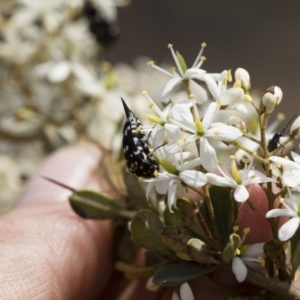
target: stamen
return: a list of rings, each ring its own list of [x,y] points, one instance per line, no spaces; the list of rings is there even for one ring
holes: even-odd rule
[[[238,231],[239,230],[239,226],[237,225],[233,227],[233,229],[234,233]]]
[[[151,62],[147,63],[147,65],[152,67],[157,70],[171,77],[173,77],[175,76],[171,73],[167,71],[162,68],[161,68],[154,64],[154,62]]]
[[[200,59],[201,61],[201,57],[205,47],[207,46],[206,43],[203,42],[201,45],[201,48],[192,66],[192,68],[195,68],[197,65],[199,61]]]
[[[184,74],[184,73],[179,62],[177,57],[173,48],[173,45],[171,44],[169,44],[168,47],[170,49],[174,60],[177,68],[181,76],[185,75]]]

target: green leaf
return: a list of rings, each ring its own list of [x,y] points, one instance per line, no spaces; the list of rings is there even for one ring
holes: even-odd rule
[[[188,241],[187,246],[188,255],[195,261],[206,264],[219,264],[219,262],[214,256],[216,253],[211,250],[205,243],[198,239],[194,238],[193,238]]]
[[[147,278],[151,277],[156,270],[163,264],[161,263],[155,266],[149,266],[145,267],[143,266],[141,267],[128,264],[125,263],[120,261],[117,261],[115,265],[115,268],[120,271],[124,273],[127,278],[132,279],[143,278]]]
[[[190,259],[187,254],[187,250],[186,247],[188,240],[192,238],[192,237],[189,231],[183,227],[181,227],[173,225],[174,226],[170,226],[166,227],[162,230],[161,237],[162,241],[167,247],[173,251],[180,257],[183,259],[190,260]]]
[[[166,206],[164,213],[164,220],[166,225],[170,225],[185,226],[192,230],[191,226],[188,226],[190,222],[191,219],[196,219],[196,217],[194,211],[193,205],[189,200],[182,198],[184,199],[177,199],[177,205],[178,209],[175,209],[173,213],[169,210],[168,206]],[[197,220],[193,220],[197,222],[198,228],[199,226]]]
[[[196,215],[194,206],[192,202],[184,198],[180,199],[178,199],[177,204],[178,209],[180,212],[183,222],[186,227],[197,235],[201,237],[203,235],[202,232],[201,228],[199,224],[199,221]]]
[[[218,241],[220,244],[225,246],[228,240],[229,236],[232,232],[232,229],[235,223],[237,215],[237,202],[231,197],[229,189],[225,187],[211,186],[209,189],[210,196],[214,212],[216,225],[219,233],[215,232],[214,234],[215,238],[218,237]],[[205,219],[210,229],[213,230],[213,228],[208,211],[208,210],[204,201],[200,208]]]
[[[208,273],[206,271],[206,270],[200,268],[194,265],[188,264],[167,264],[169,265],[165,265],[156,271],[153,277],[153,283],[160,286],[176,286],[193,279],[200,275]]]
[[[183,198],[177,200],[177,205],[178,209],[174,211],[175,216],[177,214],[186,228],[187,228],[198,236],[200,237],[203,235],[202,232],[200,225],[199,226],[199,221],[195,212],[195,208],[193,203],[187,199]],[[175,224],[173,225],[177,225],[181,226],[179,224]]]
[[[170,252],[166,246],[162,242],[160,235],[164,227],[163,223],[160,219],[156,214],[149,210],[141,210],[133,217],[131,224],[131,230],[132,238],[136,244],[143,248],[153,251],[155,251],[166,254],[170,254]]]
[[[228,243],[222,253],[222,257],[225,263],[228,263],[232,258],[236,256],[236,250],[240,247],[241,243],[241,241],[240,236],[234,233],[230,235]]]
[[[69,198],[71,206],[76,213],[83,218],[90,219],[113,219],[117,218],[121,216],[122,212],[124,212],[123,208],[116,202],[106,194],[96,192],[94,191],[82,190],[80,191],[75,191]]]

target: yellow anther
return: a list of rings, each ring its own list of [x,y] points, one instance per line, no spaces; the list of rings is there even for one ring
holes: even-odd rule
[[[220,131],[217,130],[213,133],[217,136],[219,136],[221,134]]]
[[[248,234],[250,232],[250,228],[248,226],[247,228],[244,228],[243,232],[245,233],[243,234]]]
[[[146,89],[145,91],[144,89],[142,92],[142,95],[146,95],[147,93]]]
[[[112,66],[113,65],[109,62],[107,61],[102,61],[100,67],[103,72],[107,72],[107,71],[111,70]]]
[[[282,196],[279,201],[280,203],[284,203],[285,200]]]
[[[169,42],[168,47],[169,49],[173,47],[173,44],[170,44]]]
[[[205,56],[201,56],[200,59],[202,61],[206,61],[207,59],[207,57]]]
[[[235,159],[237,157],[234,155],[230,155],[230,157],[229,155],[230,159]]]
[[[245,94],[244,96],[244,100],[250,103],[254,102],[253,101],[252,97],[249,95]]]
[[[228,70],[227,75],[227,79],[230,83],[232,80],[232,75],[231,70],[232,69]]]
[[[171,115],[169,113],[166,117],[166,119],[168,122],[171,118]]]
[[[158,172],[156,169],[153,173],[154,176],[157,177],[159,173]]]
[[[236,249],[235,253],[236,255],[240,255],[241,251],[238,249]]]
[[[150,66],[154,65],[154,61],[150,61],[146,63],[148,64],[146,65]]]
[[[135,131],[138,133],[141,132],[142,129],[140,125],[139,127],[137,127]]]
[[[285,114],[283,113],[278,113],[277,115],[277,119],[282,121],[285,120]]]
[[[239,230],[239,225],[238,227],[237,225],[233,227],[233,231],[236,232]]]
[[[177,70],[176,67],[175,68],[174,66],[170,68],[171,73],[172,72],[175,72]]]
[[[223,77],[222,80],[222,85],[226,85],[228,80],[227,77]]]
[[[207,45],[204,41],[201,45],[201,47],[205,48]]]
[[[196,96],[193,94],[189,94],[188,98],[190,99],[194,99]]]
[[[248,164],[250,163],[250,161],[247,157],[243,157],[241,160],[243,163]]]
[[[155,105],[154,102],[152,102],[149,104],[149,108],[152,109],[154,106]]]
[[[236,87],[241,88],[242,86],[242,84],[240,80],[236,80],[233,86],[234,87]]]
[[[264,267],[265,265],[265,259],[261,258],[263,257],[258,257],[257,259],[258,261],[261,265],[262,266]]]
[[[180,140],[178,140],[177,144],[176,142],[177,146],[182,146],[184,142],[181,138]]]

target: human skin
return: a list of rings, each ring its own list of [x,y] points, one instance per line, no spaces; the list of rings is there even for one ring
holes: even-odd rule
[[[146,300],[155,299],[156,293],[150,292],[145,289],[146,280],[130,281],[126,279],[118,272],[114,271],[112,253],[112,227],[110,221],[99,221],[85,220],[77,216],[71,208],[67,200],[71,192],[46,180],[40,176],[46,176],[73,188],[91,188],[109,193],[111,189],[104,179],[97,175],[98,164],[102,157],[100,150],[92,144],[83,143],[62,149],[48,157],[28,182],[21,193],[18,205],[14,208],[0,217],[0,263],[1,267],[0,278],[1,287],[0,300],[15,299],[29,300],[36,299],[50,300],[57,299],[71,300],[82,299],[104,299],[129,300],[141,299]],[[218,272],[209,277],[202,277],[191,283],[196,299],[207,299],[218,300],[224,299],[228,296],[223,289],[217,289],[211,279],[221,285],[228,287],[236,288],[240,286],[230,274],[225,272]],[[247,238],[249,243],[262,242],[269,238],[270,234],[266,221],[263,217],[257,217],[246,205],[238,222],[241,228],[250,227],[251,231]],[[253,200],[262,210],[266,210],[260,188],[253,187],[250,191]],[[161,299],[171,299],[173,289],[167,289]]]

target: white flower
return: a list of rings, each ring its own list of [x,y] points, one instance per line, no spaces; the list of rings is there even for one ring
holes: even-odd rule
[[[227,88],[227,81],[231,81],[231,76],[230,71],[223,71],[219,76],[217,80],[217,83],[211,74],[205,74],[204,73],[203,78],[214,99],[219,102],[220,106],[225,106],[232,107],[236,105],[244,98],[244,93],[243,89],[239,87],[235,87],[228,89]]]
[[[208,107],[202,121],[200,120],[195,102],[189,100],[176,104],[172,109],[171,114],[172,118],[171,123],[180,126],[178,127],[192,134],[182,141],[179,141],[175,144],[171,145],[167,150],[171,153],[177,153],[184,145],[192,142],[198,140],[200,141],[200,155],[202,159],[202,164],[206,170],[213,171],[217,166],[217,158],[215,149],[210,144],[209,139],[215,139],[221,141],[229,142],[237,139],[242,136],[242,132],[238,128],[221,123],[212,123],[219,110],[219,105],[215,102],[211,103]],[[193,105],[194,107],[195,119],[193,116],[189,108]]]
[[[175,292],[174,292],[172,296],[172,300],[194,300],[194,297],[191,289],[188,283],[182,283],[179,290],[180,296]]]
[[[234,199],[238,202],[243,202],[247,201],[249,197],[249,193],[246,186],[253,184],[263,183],[270,182],[275,182],[275,180],[271,178],[265,177],[254,177],[255,175],[252,169],[253,159],[248,166],[246,163],[244,169],[238,171],[234,160],[232,157],[232,163],[231,167],[232,175],[227,172],[223,170],[218,166],[218,170],[222,173],[223,176],[211,173],[206,173],[207,178],[209,182],[215,185],[220,186],[226,186],[230,187],[234,189]]]
[[[168,193],[167,200],[168,205],[171,212],[173,212],[172,207],[174,206],[176,209],[177,193],[177,188],[180,181],[184,182],[187,186],[191,186],[197,188],[204,186],[207,182],[206,176],[201,172],[193,170],[191,169],[200,165],[201,165],[201,158],[196,158],[191,160],[185,163],[183,161],[183,153],[180,153],[177,155],[168,156],[168,160],[164,158],[159,158],[160,163],[167,171],[158,173],[156,177],[142,180],[149,183],[146,190],[146,197],[148,200],[151,189],[155,186],[158,193],[163,194]],[[173,158],[174,165],[169,161]]]
[[[282,175],[283,182],[288,186],[291,187],[296,187],[300,185],[300,155],[294,152],[291,152],[291,155],[294,160],[294,161],[280,157],[275,156],[271,156],[269,159],[273,162],[281,165],[284,166],[284,171]]]
[[[247,273],[247,269],[246,265],[250,265],[251,267],[255,267],[255,264],[257,267],[257,263],[261,263],[263,261],[264,253],[263,247],[264,243],[256,243],[258,244],[248,245],[242,245],[239,250],[240,253],[239,256],[235,256],[232,260],[232,270],[236,277],[237,281],[242,282],[246,279]]]
[[[177,68],[177,72],[173,71],[172,73],[161,68],[157,66],[152,62],[150,62],[147,64],[172,78],[162,87],[158,90],[156,94],[161,98],[167,98],[177,87],[181,85],[183,87],[188,84],[190,89],[190,93],[194,95],[200,105],[207,101],[207,94],[204,88],[197,83],[193,79],[203,80],[203,74],[206,72],[200,68],[204,60],[202,56],[203,51],[207,44],[203,43],[201,49],[194,62],[191,68],[187,69],[182,57],[177,52],[177,56],[173,48],[173,46],[169,43],[168,48],[170,49]]]
[[[286,241],[288,240],[294,235],[300,224],[300,193],[292,193],[284,200],[283,204],[285,208],[277,209],[273,209],[267,212],[266,216],[267,218],[274,217],[282,216],[291,217],[291,219],[284,224],[283,224],[279,230],[278,236],[281,241]]]
[[[146,132],[148,131],[150,132],[155,131],[156,133],[154,137],[152,144],[154,148],[161,146],[159,144],[161,141],[165,132],[167,133],[169,143],[178,140],[182,135],[180,129],[177,125],[170,124],[171,115],[170,114],[171,108],[173,104],[169,103],[162,111],[156,104],[147,93],[146,91],[142,92],[150,103],[149,107],[153,109],[158,115],[158,117],[154,115],[146,114],[145,116],[156,125],[154,126],[144,126],[142,131]]]

